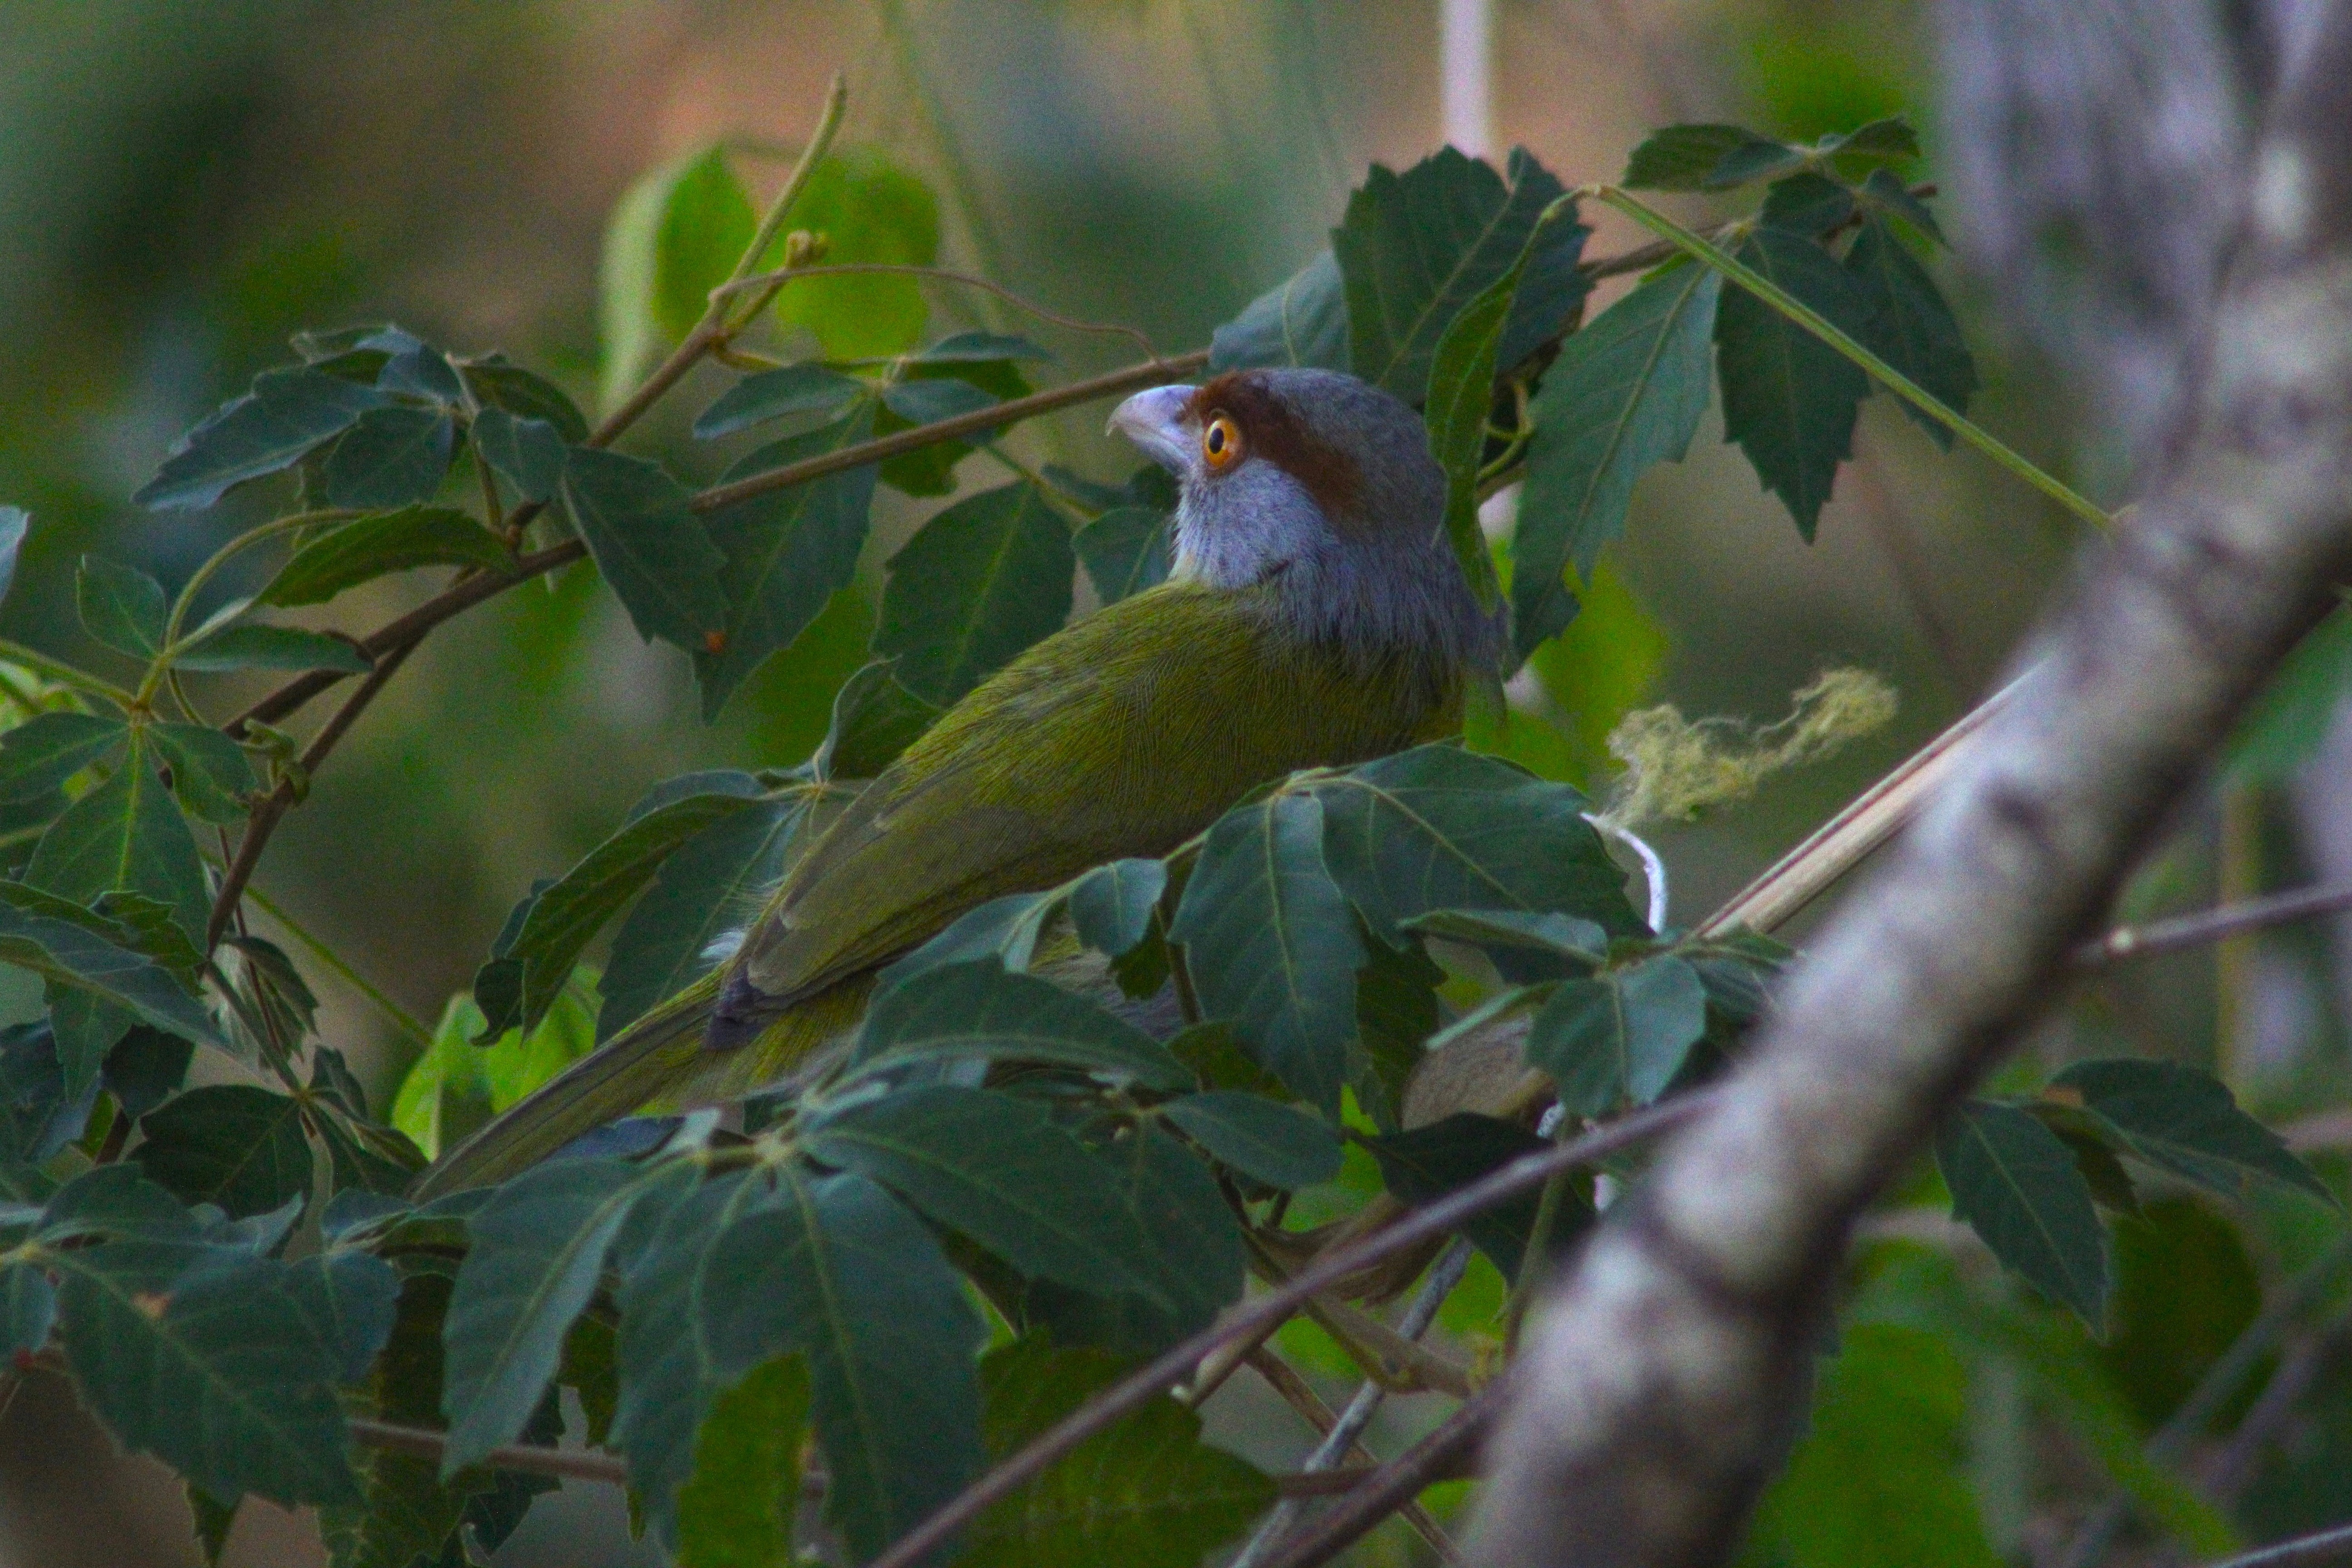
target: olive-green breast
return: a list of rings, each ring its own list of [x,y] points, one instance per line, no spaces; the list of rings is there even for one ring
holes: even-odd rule
[[[1454,731],[1460,722],[1460,680],[1405,656],[1369,663],[1285,636],[1266,589],[1224,590],[1173,582],[1113,605],[1037,645],[971,692],[876,780],[794,868],[737,959],[744,979],[781,1006],[918,944],[976,905],[1006,893],[1044,889],[1108,859],[1164,854],[1202,830],[1253,787],[1305,766],[1349,764]]]

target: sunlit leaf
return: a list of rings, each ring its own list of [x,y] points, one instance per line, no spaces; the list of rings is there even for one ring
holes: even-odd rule
[[[937,201],[922,181],[873,149],[838,149],[817,165],[786,217],[783,231],[806,230],[825,237],[827,262],[929,266],[937,260],[940,233]],[[796,279],[781,293],[774,307],[780,321],[812,331],[827,358],[840,360],[898,353],[919,341],[928,314],[917,279],[889,275],[836,276]]]

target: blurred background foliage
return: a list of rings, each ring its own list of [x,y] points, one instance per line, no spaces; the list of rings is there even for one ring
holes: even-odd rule
[[[175,435],[285,352],[295,329],[389,318],[460,353],[502,348],[593,404],[635,347],[599,332],[598,271],[607,218],[643,174],[723,139],[756,196],[772,188],[833,70],[850,73],[852,141],[929,183],[940,255],[1076,317],[1135,325],[1167,353],[1186,349],[1315,250],[1368,162],[1411,163],[1442,141],[1434,0],[598,0],[350,1],[8,0],[0,109],[0,494],[37,519],[0,633],[108,668],[73,622],[71,561],[97,548],[177,584],[264,502],[242,496],[208,513],[143,514],[127,502]],[[1710,422],[1686,462],[1653,472],[1575,626],[1515,685],[1514,755],[1542,772],[1605,788],[1607,731],[1630,706],[1773,719],[1821,668],[1853,663],[1883,672],[1903,696],[1892,728],[1711,819],[1663,830],[1679,921],[1692,921],[1985,690],[2078,541],[2056,510],[1969,458],[1948,458],[1878,397],[1810,547]],[[792,764],[822,737],[834,689],[862,659],[880,571],[925,510],[885,491],[859,582],[706,728],[683,658],[641,643],[585,569],[500,598],[428,642],[278,837],[256,883],[418,1017],[441,1016],[518,896],[597,842],[649,784],[693,766]],[[1794,1568],[2058,1560],[2089,1500],[2105,1491],[2099,1440],[2065,1410],[2106,1411],[2131,1447],[2174,1415],[2203,1373],[2325,1246],[2332,1223],[2288,1197],[2246,1214],[2168,1194],[2120,1226],[2117,1321],[2104,1346],[2011,1292],[2000,1321],[1969,1316],[1926,1270],[2003,1289],[1910,1208],[1857,1261],[1857,1282],[1884,1321],[1849,1329],[1801,1458],[1767,1510],[1754,1552]],[[1523,142],[1570,183],[1612,176],[1648,126],[1731,119],[1805,139],[1902,111],[1935,138],[1930,8],[1904,0],[1495,0],[1493,153]],[[2330,1148],[2347,1071],[2331,934],[2315,925],[2110,973],[2035,1037],[2036,1066],[2132,1051],[2213,1064],[2305,1149]],[[2313,879],[2352,853],[2313,772],[2344,664],[2316,654],[2231,783],[2193,811],[2126,898],[2131,917]],[[31,1379],[0,1426],[0,1560],[52,1564],[192,1561],[178,1491],[142,1466],[113,1464],[55,1379]],[[2252,1394],[2215,1413],[2207,1447],[2250,1534],[2307,1527],[2352,1513],[2352,1360],[2337,1317],[2317,1313],[2264,1364],[2298,1367],[2299,1415],[2234,1460],[2224,1437]],[[2002,338],[1950,276],[1987,382],[1971,413],[2039,462],[2113,504],[2113,471],[2054,375]],[[577,1488],[501,1551],[506,1564],[639,1562],[613,1497]],[[1050,345],[1072,376],[1123,363],[1125,343],[1010,318],[982,295],[927,289],[929,331],[1018,327]],[[353,993],[322,975],[323,1035],[350,1051],[381,1102],[415,1051]],[[1013,449],[1111,482],[1133,468],[1088,408],[1023,427]],[[1295,1460],[1304,1432],[1278,1405],[1238,1392],[1217,1436],[1270,1464]],[[692,479],[716,476],[684,428],[718,379],[671,402],[629,441]],[[307,1529],[248,1507],[230,1561],[305,1562]],[[412,577],[347,597],[335,624],[370,626],[426,590]],[[1635,243],[1628,225],[1591,212],[1594,256]],[[1385,1449],[1413,1427],[1415,1401],[1396,1401],[1372,1440]],[[1360,1559],[1403,1560],[1410,1538],[1389,1530]]]

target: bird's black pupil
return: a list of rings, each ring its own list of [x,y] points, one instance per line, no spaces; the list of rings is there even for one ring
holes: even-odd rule
[[[1225,442],[1224,431],[1222,425],[1213,425],[1211,430],[1209,439],[1209,449],[1212,455],[1222,454]]]

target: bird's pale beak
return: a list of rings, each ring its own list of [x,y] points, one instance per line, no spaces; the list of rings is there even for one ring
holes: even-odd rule
[[[1189,430],[1185,412],[1196,389],[1192,385],[1179,384],[1155,387],[1132,395],[1110,414],[1108,428],[1124,434],[1150,458],[1181,476],[1193,462],[1196,446]]]

